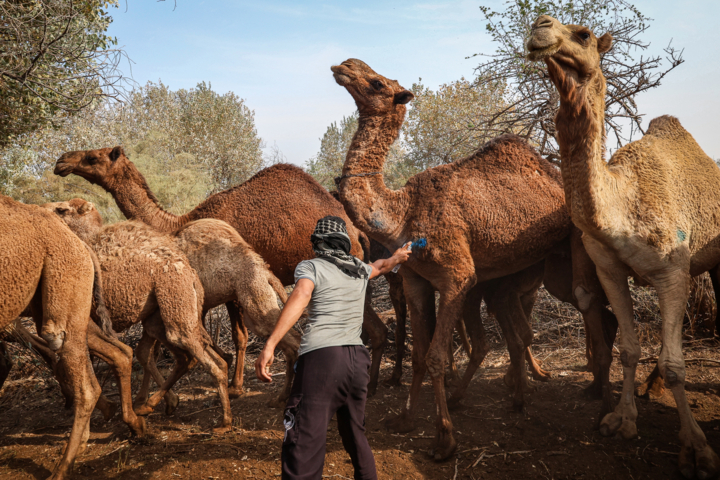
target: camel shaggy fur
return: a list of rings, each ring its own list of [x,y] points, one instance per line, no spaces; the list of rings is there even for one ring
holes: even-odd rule
[[[39,333],[51,349],[61,357],[63,369],[75,398],[75,413],[72,430],[66,448],[50,479],[55,480],[66,478],[78,453],[83,450],[89,435],[90,416],[101,391],[88,360],[87,331],[93,294],[93,262],[83,243],[55,216],[39,207],[22,204],[0,195],[0,282],[3,286],[0,296],[0,328],[6,327],[32,302],[42,318]]]
[[[352,244],[351,253],[361,259],[365,258],[364,249],[360,242],[358,229],[353,226],[340,203],[333,199],[329,193],[309,175],[294,165],[280,164],[264,169],[242,184],[211,196],[191,211],[181,216],[177,216],[163,210],[141,173],[126,156],[122,147],[67,152],[56,162],[55,173],[62,176],[74,174],[100,186],[112,194],[119,208],[128,219],[139,220],[163,232],[170,233],[191,221],[206,218],[212,218],[224,221],[237,230],[241,236],[268,264],[273,274],[285,285],[294,284],[294,269],[300,261],[314,258],[310,238],[318,219],[328,215],[338,216],[346,221]],[[368,291],[363,327],[370,337],[372,344],[372,362],[370,376],[369,395],[376,391],[382,353],[386,344],[387,328],[369,305],[370,300]],[[243,386],[237,383],[242,376],[235,373],[232,388],[239,392]],[[241,332],[245,327],[233,325],[231,330]]]
[[[651,121],[643,138],[619,149],[607,163],[604,158],[604,126],[606,81],[600,66],[601,56],[612,47],[612,36],[607,33],[598,38],[587,27],[563,24],[544,14],[536,20],[527,46],[530,59],[544,61],[561,98],[556,121],[567,203],[574,223],[583,231],[583,241],[597,268],[597,272],[619,322],[621,333],[621,359],[624,377],[620,403],[601,421],[600,430],[605,436],[619,432],[625,438],[637,437],[637,411],[633,395],[635,374],[641,351],[633,323],[633,307],[627,277],[632,274],[656,288],[663,322],[663,345],[658,361],[659,370],[675,399],[680,417],[680,470],[685,477],[711,478],[720,471],[720,462],[694,418],[685,394],[685,364],[682,351],[682,323],[691,278],[720,264],[720,198],[720,169],[673,116],[662,116]]]
[[[203,287],[203,318],[208,310],[223,304],[233,305],[228,313],[236,319],[233,324],[243,326],[242,330],[233,330],[232,334],[238,347],[236,374],[240,376],[234,384],[240,385],[240,390],[229,390],[230,396],[239,396],[242,392],[244,359],[248,336],[248,329],[256,335],[267,338],[277,322],[280,312],[276,294],[284,304],[288,298],[280,281],[272,274],[262,258],[244,241],[236,231],[225,222],[212,219],[204,219],[188,223],[170,236],[198,275]],[[86,236],[102,228],[102,221],[92,203],[77,198],[55,208],[62,216],[72,222],[73,229]],[[271,401],[271,405],[284,405],[289,396],[301,335],[292,329],[278,345],[285,356],[287,365],[285,385],[277,400]],[[148,394],[150,376],[144,376],[143,382],[135,403],[144,403]],[[141,363],[146,364],[150,355],[148,342],[142,342],[138,347],[138,357]],[[150,364],[152,376],[160,386],[163,382],[154,364]],[[237,321],[241,311],[245,322]]]
[[[197,362],[206,367],[217,382],[220,401],[223,408],[223,417],[219,426],[214,429],[218,433],[229,431],[233,425],[227,389],[227,365],[212,348],[212,341],[202,325],[201,317],[204,294],[201,282],[185,256],[180,252],[169,237],[138,221],[127,221],[103,227],[99,213],[83,200],[46,204],[45,208],[57,213],[70,228],[93,249],[103,270],[102,282],[106,305],[115,330],[123,331],[138,322],[144,323],[143,336],[153,338],[163,344],[174,356],[175,364],[169,377],[145,404],[134,409],[138,415],[148,415],[177,381]],[[93,223],[81,218],[82,214],[96,216]],[[146,372],[151,371],[149,356],[143,366]]]

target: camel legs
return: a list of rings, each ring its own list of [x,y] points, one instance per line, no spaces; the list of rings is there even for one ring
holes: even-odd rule
[[[689,275],[684,271],[676,269],[650,279],[657,290],[663,323],[663,345],[658,361],[658,366],[666,384],[672,392],[677,405],[681,425],[679,436],[681,447],[679,462],[681,473],[687,478],[693,478],[696,473],[699,478],[710,478],[715,476],[720,468],[720,459],[707,443],[705,436],[695,420],[689,406],[685,392],[685,364],[682,351],[682,323],[689,290]]]
[[[389,273],[384,277],[388,280],[390,297],[396,314],[395,344],[396,348],[396,359],[394,369],[391,377],[387,379],[385,383],[390,386],[400,386],[403,366],[403,359],[405,355],[406,345],[405,346],[406,336],[407,306],[402,283],[402,277],[396,273]]]
[[[619,323],[621,334],[620,339],[621,361],[623,368],[623,388],[620,401],[612,412],[607,414],[600,423],[600,433],[608,437],[618,431],[626,439],[637,437],[637,429],[636,425],[637,411],[634,399],[634,383],[637,365],[641,351],[634,327],[633,305],[627,280],[629,269],[602,246],[594,244],[594,241],[590,240],[585,244],[599,250],[598,255],[593,255],[597,268],[597,273]]]
[[[151,379],[155,381],[159,387],[164,384],[166,380],[157,368],[157,363],[162,345],[144,330],[141,339],[136,348],[135,353],[139,361],[143,368],[143,374],[142,383],[137,395],[134,403],[137,408],[147,403]],[[165,405],[165,415],[171,415],[176,410],[179,403],[179,397],[172,390],[168,390],[164,395]],[[158,318],[151,318],[148,322],[162,322],[157,312]]]
[[[12,360],[7,350],[5,342],[0,342],[0,389],[1,389],[12,367]]]
[[[486,356],[490,349],[485,336],[485,332],[480,315],[480,311],[484,290],[484,284],[478,284],[468,293],[463,310],[463,319],[472,343],[472,347],[468,364],[461,380],[457,387],[448,401],[449,408],[455,408],[459,405],[474,375]]]
[[[160,388],[146,403],[135,410],[137,415],[147,415],[152,412],[162,398],[172,387],[190,368],[190,358],[206,367],[217,382],[218,393],[223,410],[223,418],[221,424],[213,430],[217,433],[223,433],[229,431],[232,427],[232,417],[227,388],[227,364],[214,350],[211,344],[203,342],[203,337],[209,338],[205,332],[192,331],[202,328],[200,324],[196,324],[196,329],[191,325],[167,321],[162,317],[155,315],[144,323],[144,331],[158,340],[169,349],[175,358],[175,365],[170,375]]]
[[[387,339],[388,329],[371,306],[372,292],[369,284],[366,292],[363,321],[363,328],[368,334],[372,343],[371,355],[370,380],[368,386],[368,398],[375,394],[377,387],[381,362]]]
[[[88,324],[88,331],[87,340],[90,353],[102,359],[111,366],[118,381],[123,419],[133,433],[139,436],[143,436],[145,432],[145,420],[136,416],[132,409],[131,380],[133,351],[129,347],[118,340],[105,335],[100,328],[92,320]]]
[[[61,360],[59,367],[64,369],[67,380],[73,391],[75,415],[69,439],[62,458],[57,465],[50,480],[58,480],[66,478],[78,453],[83,452],[90,433],[90,418],[96,402],[100,395],[101,390],[90,364],[88,354],[86,328],[77,328],[66,332],[65,338],[59,353]]]
[[[413,376],[408,398],[399,415],[389,418],[386,422],[386,428],[401,433],[406,433],[411,431],[415,428],[414,421],[418,403],[421,386],[427,370],[425,359],[435,327],[436,320],[435,297],[435,291],[431,284],[408,268],[403,270],[404,288],[408,302],[413,335],[412,360]]]
[[[243,394],[244,370],[245,356],[248,339],[248,331],[243,320],[243,313],[240,305],[235,302],[227,302],[226,304],[231,326],[232,338],[236,348],[236,361],[231,383],[228,390],[230,399],[239,397]]]

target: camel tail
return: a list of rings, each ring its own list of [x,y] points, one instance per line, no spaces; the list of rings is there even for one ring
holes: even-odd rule
[[[268,282],[274,290],[280,299],[283,304],[287,303],[287,294],[284,287],[277,277],[272,274],[268,274]]]
[[[102,290],[102,281],[101,270],[99,260],[93,250],[86,244],[84,245],[90,254],[92,260],[94,272],[93,291],[93,306],[94,314],[93,319],[100,327],[104,334],[117,339],[117,335],[113,328],[109,313],[106,307]]]

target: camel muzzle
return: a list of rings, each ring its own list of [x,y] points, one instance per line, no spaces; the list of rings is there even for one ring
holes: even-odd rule
[[[72,165],[65,163],[61,161],[58,161],[56,165],[53,173],[62,177],[66,177],[71,174],[74,167]]]

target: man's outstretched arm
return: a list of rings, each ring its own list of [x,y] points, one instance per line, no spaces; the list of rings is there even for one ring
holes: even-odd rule
[[[409,242],[404,245],[395,251],[391,257],[387,259],[381,259],[369,264],[373,267],[370,279],[390,272],[396,265],[404,263],[408,258],[411,252],[409,248],[412,242]]]
[[[295,324],[299,319],[310,300],[315,286],[311,280],[306,278],[301,278],[296,284],[281,313],[277,323],[255,363],[256,374],[259,380],[266,382],[272,382],[272,378],[268,370],[274,359],[274,352],[278,343]]]

